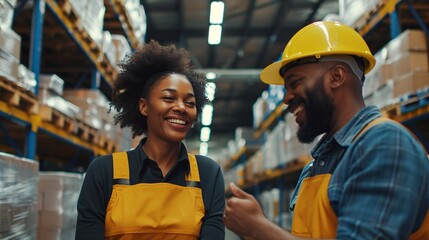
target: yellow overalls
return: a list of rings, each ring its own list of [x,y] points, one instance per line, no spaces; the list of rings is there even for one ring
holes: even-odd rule
[[[106,210],[105,227],[105,233],[106,239],[136,240],[141,239],[161,240],[176,239],[181,240],[198,239],[200,232],[203,218],[205,214],[201,188],[193,186],[199,185],[200,179],[196,157],[192,154],[188,154],[190,166],[189,174],[185,178],[188,186],[183,186],[167,183],[141,183],[133,185],[129,185],[129,175],[128,158],[126,152],[113,153],[113,169],[114,179],[125,184],[114,184],[111,197]]]
[[[299,190],[294,212],[292,224],[292,234],[296,236],[310,238],[335,238],[338,224],[338,219],[330,205],[328,194],[328,187],[331,177],[331,173],[326,174],[322,174],[304,179]],[[419,229],[409,237],[412,240],[425,240],[429,239],[429,213],[427,213],[423,222]],[[355,138],[357,137],[377,123],[390,120],[383,118],[377,118],[364,127],[361,131]]]

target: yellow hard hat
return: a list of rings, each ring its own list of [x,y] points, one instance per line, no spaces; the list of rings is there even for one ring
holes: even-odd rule
[[[339,22],[327,21],[320,21],[309,24],[297,32],[290,40],[283,51],[282,58],[280,61],[273,63],[268,66],[261,72],[260,77],[263,82],[269,84],[280,85],[284,85],[284,79],[280,72],[281,68],[286,65],[302,58],[314,57],[318,59],[323,56],[332,55],[348,55],[360,57],[365,61],[365,74],[369,72],[375,65],[376,61],[363,38],[352,28]]]

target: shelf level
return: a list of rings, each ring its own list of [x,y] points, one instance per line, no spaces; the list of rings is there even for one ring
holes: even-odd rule
[[[46,0],[47,7],[48,6],[70,34],[75,41],[82,49],[106,81],[112,86],[114,80],[117,74],[116,70],[110,63],[106,56],[100,48],[82,28],[79,18],[70,5],[68,1],[64,0],[60,0],[57,2],[53,0]]]

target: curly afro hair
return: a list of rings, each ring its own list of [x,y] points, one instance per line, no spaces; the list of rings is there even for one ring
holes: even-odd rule
[[[160,45],[157,41],[152,40],[140,49],[136,50],[132,55],[126,57],[119,65],[120,70],[117,78],[113,84],[111,105],[117,112],[114,117],[115,124],[119,124],[121,128],[127,127],[131,127],[133,137],[147,133],[147,119],[139,112],[139,99],[146,96],[151,89],[159,80],[172,73],[176,73],[184,75],[189,81],[193,88],[196,100],[197,115],[200,114],[204,105],[209,101],[205,93],[206,82],[204,75],[196,72],[190,64],[190,55],[188,51],[182,48],[178,50],[174,45],[164,46]]]

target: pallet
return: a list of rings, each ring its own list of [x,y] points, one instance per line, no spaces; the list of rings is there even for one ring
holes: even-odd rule
[[[99,146],[103,149],[104,149],[109,152],[113,152],[117,150],[118,148],[117,146],[112,139],[110,139],[106,136],[103,134],[99,134],[98,137],[98,146]]]
[[[79,137],[84,141],[88,142],[92,144],[97,144],[98,139],[97,132],[99,131],[92,127],[78,119],[76,120],[77,124],[76,135]]]
[[[98,55],[102,53],[101,49],[100,48],[85,29],[83,24],[82,23],[79,15],[68,0],[58,0],[58,7],[60,8],[64,15],[70,22],[73,26],[73,29],[78,36],[88,45],[90,52],[96,55]]]
[[[429,87],[428,89],[424,89],[419,91],[414,94],[411,94],[407,96],[402,98],[400,102],[401,113],[406,113],[414,111],[429,104]]]
[[[57,1],[58,5],[65,15],[70,21],[73,25],[75,30],[79,30],[82,29],[82,26],[80,22],[80,18],[79,16],[71,4],[68,0],[59,0]]]
[[[74,134],[76,131],[76,122],[73,118],[69,117],[57,110],[47,105],[40,105],[40,115],[42,120],[46,122],[48,122],[57,127],[67,132],[68,133]]]
[[[7,79],[0,75],[0,100],[5,102],[8,104],[35,115],[39,113],[39,103],[37,97],[31,92],[21,87],[14,82]]]
[[[400,103],[396,103],[394,104],[390,104],[380,109],[381,112],[383,116],[394,119],[400,116],[401,114],[401,110]]]
[[[109,84],[113,84],[113,82],[117,74],[116,69],[111,66],[110,62],[103,60],[106,58],[100,47],[92,38],[85,29],[79,16],[68,0],[46,0],[47,4],[52,8],[54,12],[58,17],[64,24],[78,44],[82,47],[84,51],[88,54],[89,58]]]

